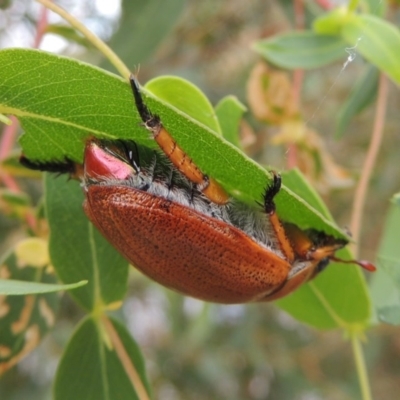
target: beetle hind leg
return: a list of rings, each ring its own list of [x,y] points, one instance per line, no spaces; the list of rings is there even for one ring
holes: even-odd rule
[[[134,75],[130,75],[130,82],[133,93],[137,110],[146,128],[151,132],[152,136],[161,149],[179,171],[190,181],[195,184],[197,189],[201,192],[211,201],[217,204],[225,204],[229,201],[229,196],[219,184],[213,179],[202,173],[202,172],[188,155],[184,151],[171,136],[164,127],[160,119],[157,115],[151,113],[145,104],[141,95],[139,84]]]

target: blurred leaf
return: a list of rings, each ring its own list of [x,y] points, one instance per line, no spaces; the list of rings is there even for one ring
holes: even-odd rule
[[[280,126],[292,123],[300,123],[299,116],[298,102],[293,95],[293,84],[289,73],[272,67],[262,60],[254,65],[251,71],[246,85],[247,97],[248,102],[251,112],[255,118],[268,124]]]
[[[30,282],[17,280],[6,280],[0,279],[0,295],[19,295],[32,294],[47,293],[56,292],[74,289],[81,286],[87,284],[87,281],[81,281],[74,284],[70,284],[66,285]]]
[[[388,2],[386,1],[366,0],[362,0],[362,4],[366,6],[367,8],[367,13],[376,15],[380,17],[385,17],[388,4]]]
[[[110,40],[109,45],[118,56],[132,69],[145,62],[156,50],[172,29],[181,15],[186,3],[184,0],[170,0],[166,2],[162,0],[124,0],[122,3],[122,10],[119,28],[114,34]],[[106,60],[102,65],[108,69],[113,68]]]
[[[384,72],[396,83],[400,84],[400,33],[397,27],[390,23],[377,17],[370,15],[353,15],[346,23],[343,27],[341,34],[344,39],[352,46],[356,46],[355,50],[361,54],[365,58]]]
[[[221,129],[219,125],[218,119],[215,114],[213,106],[205,95],[193,84],[181,78],[173,76],[161,76],[153,79],[146,83],[145,88],[158,98],[173,106],[178,110],[181,111],[212,130],[217,133],[221,133]]]
[[[346,44],[343,40],[336,36],[323,35],[308,31],[304,32],[288,33],[274,36],[270,39],[258,41],[253,46],[254,50],[261,54],[267,61],[282,68],[291,69],[314,69],[344,58]]]
[[[58,306],[58,300],[57,293],[47,293],[43,290],[36,290],[40,288],[59,286],[54,284],[56,280],[54,275],[49,272],[48,263],[40,268],[23,260],[13,251],[0,262],[0,291],[2,295],[0,301],[0,350],[0,375],[7,370],[15,365],[38,345],[45,334],[53,327]],[[2,296],[6,294],[21,294],[28,293],[28,286],[30,292],[37,292],[37,296],[33,294],[17,296]]]
[[[136,343],[123,326],[114,320],[110,321],[117,334],[118,338],[121,342],[126,359],[121,359],[115,349],[110,347],[104,340],[105,328],[101,323],[97,323],[88,316],[78,327],[66,348],[57,371],[54,389],[54,400],[82,399],[89,400],[111,400],[142,399],[136,392],[129,378],[126,363],[132,365],[142,384],[149,391],[143,358]]]
[[[27,194],[22,192],[17,192],[3,188],[0,188],[0,209],[5,215],[9,215],[18,218],[22,219],[26,214],[29,209],[30,205],[30,200]]]
[[[314,27],[315,31],[321,34],[336,34],[342,37],[348,45],[349,58],[354,56],[356,52],[360,53],[363,57],[384,72],[396,83],[400,84],[400,32],[396,26],[374,15],[349,13],[342,9],[338,9],[314,21]]]
[[[340,7],[334,9],[330,12],[323,14],[319,17],[313,21],[313,29],[317,34],[328,35],[332,35],[339,36],[341,31],[342,27],[352,15],[347,9],[346,7]],[[343,46],[343,48],[347,47],[346,42]]]
[[[66,157],[81,162],[85,138],[91,135],[101,138],[131,139],[150,147],[156,146],[142,126],[133,104],[132,95],[128,84],[119,78],[89,65],[69,59],[34,50],[7,49],[0,52],[0,111],[17,115],[25,131],[20,141],[25,155],[34,160],[62,160]],[[261,200],[263,190],[271,179],[270,174],[236,148],[193,119],[144,92],[144,99],[152,111],[160,116],[165,126],[181,146],[204,172],[212,176],[237,197],[252,204]],[[276,199],[278,213],[283,220],[294,223],[303,229],[314,228],[340,238],[347,238],[343,232],[283,186]],[[77,279],[70,277],[70,282],[75,282],[86,278],[81,276]]]
[[[378,319],[383,322],[397,325],[400,324],[400,248],[399,244],[400,230],[400,206],[397,202],[398,195],[392,199],[391,206],[388,212],[383,235],[380,244],[378,254],[378,271],[372,283],[372,296]]]
[[[375,66],[369,66],[357,82],[349,95],[340,109],[336,120],[337,126],[335,134],[336,138],[340,138],[343,134],[351,120],[355,116],[375,101],[378,84],[379,72]]]
[[[60,279],[65,283],[69,283],[86,280],[90,283],[70,293],[85,309],[89,310],[122,300],[126,290],[128,267],[128,263],[103,237],[89,221],[84,214],[82,207],[84,197],[79,183],[74,181],[67,182],[69,177],[64,176],[57,178],[46,173],[45,180],[45,190],[46,212],[51,233],[49,247],[52,263]]]
[[[239,140],[239,132],[240,124],[243,114],[246,110],[246,107],[234,96],[226,96],[216,105],[215,110],[221,129],[223,137],[229,142],[240,149],[241,147]]]
[[[389,306],[385,307],[381,307],[378,314],[379,320],[385,323],[391,324],[394,325],[400,325],[400,308],[397,306]]]
[[[94,47],[92,43],[84,37],[79,34],[73,27],[64,25],[53,24],[49,24],[46,28],[46,33],[51,33],[60,36],[70,42],[74,42],[86,48],[92,48]]]

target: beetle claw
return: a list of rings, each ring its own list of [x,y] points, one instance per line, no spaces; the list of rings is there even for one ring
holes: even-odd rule
[[[264,209],[267,214],[271,214],[271,213],[275,212],[276,207],[274,202],[274,198],[279,192],[281,188],[281,176],[277,173],[275,171],[271,171],[273,175],[273,180],[272,182],[267,188],[264,195]]]
[[[146,128],[152,130],[159,127],[161,124],[159,116],[155,114],[152,114],[144,102],[140,91],[140,87],[138,81],[135,76],[136,75],[130,74],[130,82],[137,110]]]

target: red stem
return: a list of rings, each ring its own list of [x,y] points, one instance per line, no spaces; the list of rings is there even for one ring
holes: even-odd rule
[[[353,203],[351,225],[351,230],[355,243],[359,243],[361,230],[362,220],[369,182],[374,168],[378,152],[382,141],[385,122],[385,117],[387,105],[388,89],[388,78],[381,72],[379,83],[377,102],[375,117],[371,141],[365,161],[362,169],[362,173],[356,189]],[[354,253],[357,258],[358,255],[358,246],[354,244]]]

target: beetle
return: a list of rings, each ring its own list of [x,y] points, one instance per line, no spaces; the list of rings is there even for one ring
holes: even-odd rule
[[[264,191],[261,207],[252,207],[229,196],[215,180],[203,173],[166,130],[158,116],[152,113],[144,103],[137,80],[132,75],[130,79],[136,107],[145,127],[150,133],[163,152],[155,154],[150,162],[144,163],[140,160],[138,148],[134,142],[120,141],[106,141],[90,138],[86,141],[83,166],[66,159],[63,163],[40,163],[21,157],[21,162],[30,168],[70,174],[74,177],[81,179],[85,197],[83,208],[88,218],[104,236],[131,264],[158,283],[184,294],[207,301],[230,304],[259,301],[271,301],[287,295],[304,283],[312,279],[327,266],[330,260],[337,260],[334,253],[349,242],[315,230],[303,230],[293,224],[281,221],[277,215],[274,199],[281,187],[281,176],[274,172],[272,182]],[[376,268],[366,261],[346,261],[355,263],[370,271]]]

